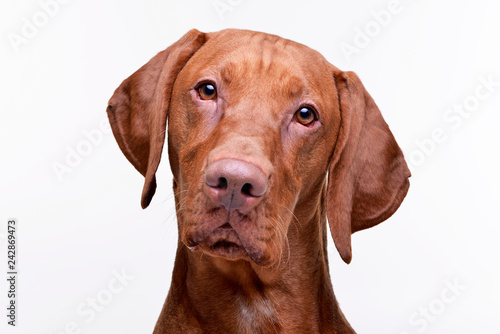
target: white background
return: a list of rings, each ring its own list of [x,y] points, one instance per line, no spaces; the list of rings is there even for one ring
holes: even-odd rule
[[[497,1],[401,0],[383,27],[375,20],[378,12],[392,8],[389,0],[339,1],[176,0],[156,1],[95,1],[67,0],[48,10],[36,0],[3,1],[0,7],[1,36],[0,43],[0,264],[0,333],[46,334],[75,333],[151,333],[169,288],[177,238],[170,172],[165,158],[160,166],[158,191],[149,209],[141,211],[140,200],[143,178],[123,156],[110,132],[99,130],[108,100],[120,82],[191,28],[210,32],[229,27],[266,31],[300,42],[317,50],[340,69],[356,71],[379,106],[411,165],[412,174],[410,191],[398,212],[381,226],[353,235],[353,262],[349,265],[344,264],[330,241],[329,254],[334,291],[348,320],[359,333],[392,334],[434,333],[439,334],[499,333],[500,295],[499,197],[500,181],[500,115],[500,9]],[[6,326],[6,222],[10,217],[18,218],[18,327]],[[58,178],[53,165],[64,164],[73,150],[87,149],[86,154]],[[23,26],[35,23],[40,26],[17,47],[11,42],[12,36],[23,36]],[[348,44],[358,49],[351,57],[341,49]],[[462,117],[452,111],[463,104],[468,110]],[[114,278],[122,270],[128,277],[122,284]],[[85,133],[94,133],[94,143],[89,148]],[[89,303],[96,298],[101,301],[94,312]],[[217,12],[215,5],[226,4],[226,12]],[[484,79],[496,83],[487,90]]]

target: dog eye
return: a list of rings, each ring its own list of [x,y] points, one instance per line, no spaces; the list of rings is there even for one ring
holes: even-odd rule
[[[295,119],[301,124],[305,126],[311,125],[315,120],[316,122],[316,115],[314,111],[309,107],[301,107],[295,114]]]
[[[214,100],[217,96],[217,92],[214,84],[208,83],[202,83],[197,89],[199,96],[202,100]]]

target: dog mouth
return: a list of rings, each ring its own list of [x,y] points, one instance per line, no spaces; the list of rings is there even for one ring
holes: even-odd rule
[[[249,256],[237,233],[231,225],[227,222],[218,227],[209,234],[197,245],[189,248],[193,250],[199,250],[205,253],[218,257],[222,257],[230,260],[249,259]]]
[[[237,211],[229,213],[222,208],[216,208],[208,211],[206,215],[195,217],[199,224],[190,223],[185,223],[190,227],[183,231],[182,242],[190,251],[197,253],[205,254],[211,257],[221,258],[230,261],[237,261],[242,260],[254,263],[260,266],[267,266],[271,264],[273,260],[272,253],[269,247],[269,241],[272,237],[267,229],[268,234],[263,234],[262,228],[258,228],[258,224],[268,226],[267,221],[255,221],[256,217],[239,214]]]

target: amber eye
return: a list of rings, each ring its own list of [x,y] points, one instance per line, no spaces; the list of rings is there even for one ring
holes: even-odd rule
[[[309,107],[302,107],[295,113],[295,117],[297,121],[301,124],[306,126],[310,125],[316,120],[316,116],[314,111]]]
[[[200,85],[197,89],[199,96],[202,100],[214,100],[217,96],[217,92],[214,84],[208,83],[204,83]]]

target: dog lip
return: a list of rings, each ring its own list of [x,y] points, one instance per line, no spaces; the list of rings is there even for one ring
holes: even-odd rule
[[[188,238],[185,243],[186,243],[186,245],[189,249],[193,249],[197,246],[198,246],[200,242],[198,242],[191,238]]]
[[[237,232],[228,224],[229,228],[227,227],[222,227],[226,224],[216,229],[209,235],[206,238],[203,242],[211,245],[212,246],[216,244],[220,241],[222,241],[240,246],[242,246],[241,241]]]
[[[219,228],[224,229],[233,229],[233,227],[229,224],[231,223],[227,222],[226,223],[220,226]]]
[[[200,242],[196,248],[196,250],[202,251],[213,256],[225,258],[231,260],[235,260],[249,258],[248,254],[236,231],[232,227],[229,223],[224,223],[215,229],[210,233]]]
[[[232,223],[228,215],[227,219],[222,220],[218,223],[212,225],[212,228],[205,229],[203,232],[192,235],[186,238],[184,243],[190,251],[199,251],[212,256],[224,258],[228,260],[244,260],[253,262],[260,266],[266,266],[269,262],[262,252],[262,250],[256,249],[249,240],[242,240],[239,231],[237,222]],[[236,228],[232,226],[236,223]]]
[[[185,243],[187,248],[191,251],[200,251],[212,256],[224,258],[228,260],[245,260],[253,262],[258,265],[264,267],[270,264],[269,259],[265,257],[262,252],[241,241],[239,235],[233,227],[227,222],[226,222],[213,230],[202,238],[188,238]]]
[[[201,233],[194,234],[186,237],[184,241],[185,245],[190,249],[196,249],[197,246],[209,239],[216,233],[222,234],[226,234],[231,232],[235,233],[237,238],[237,233],[228,221],[214,228],[205,230]]]

